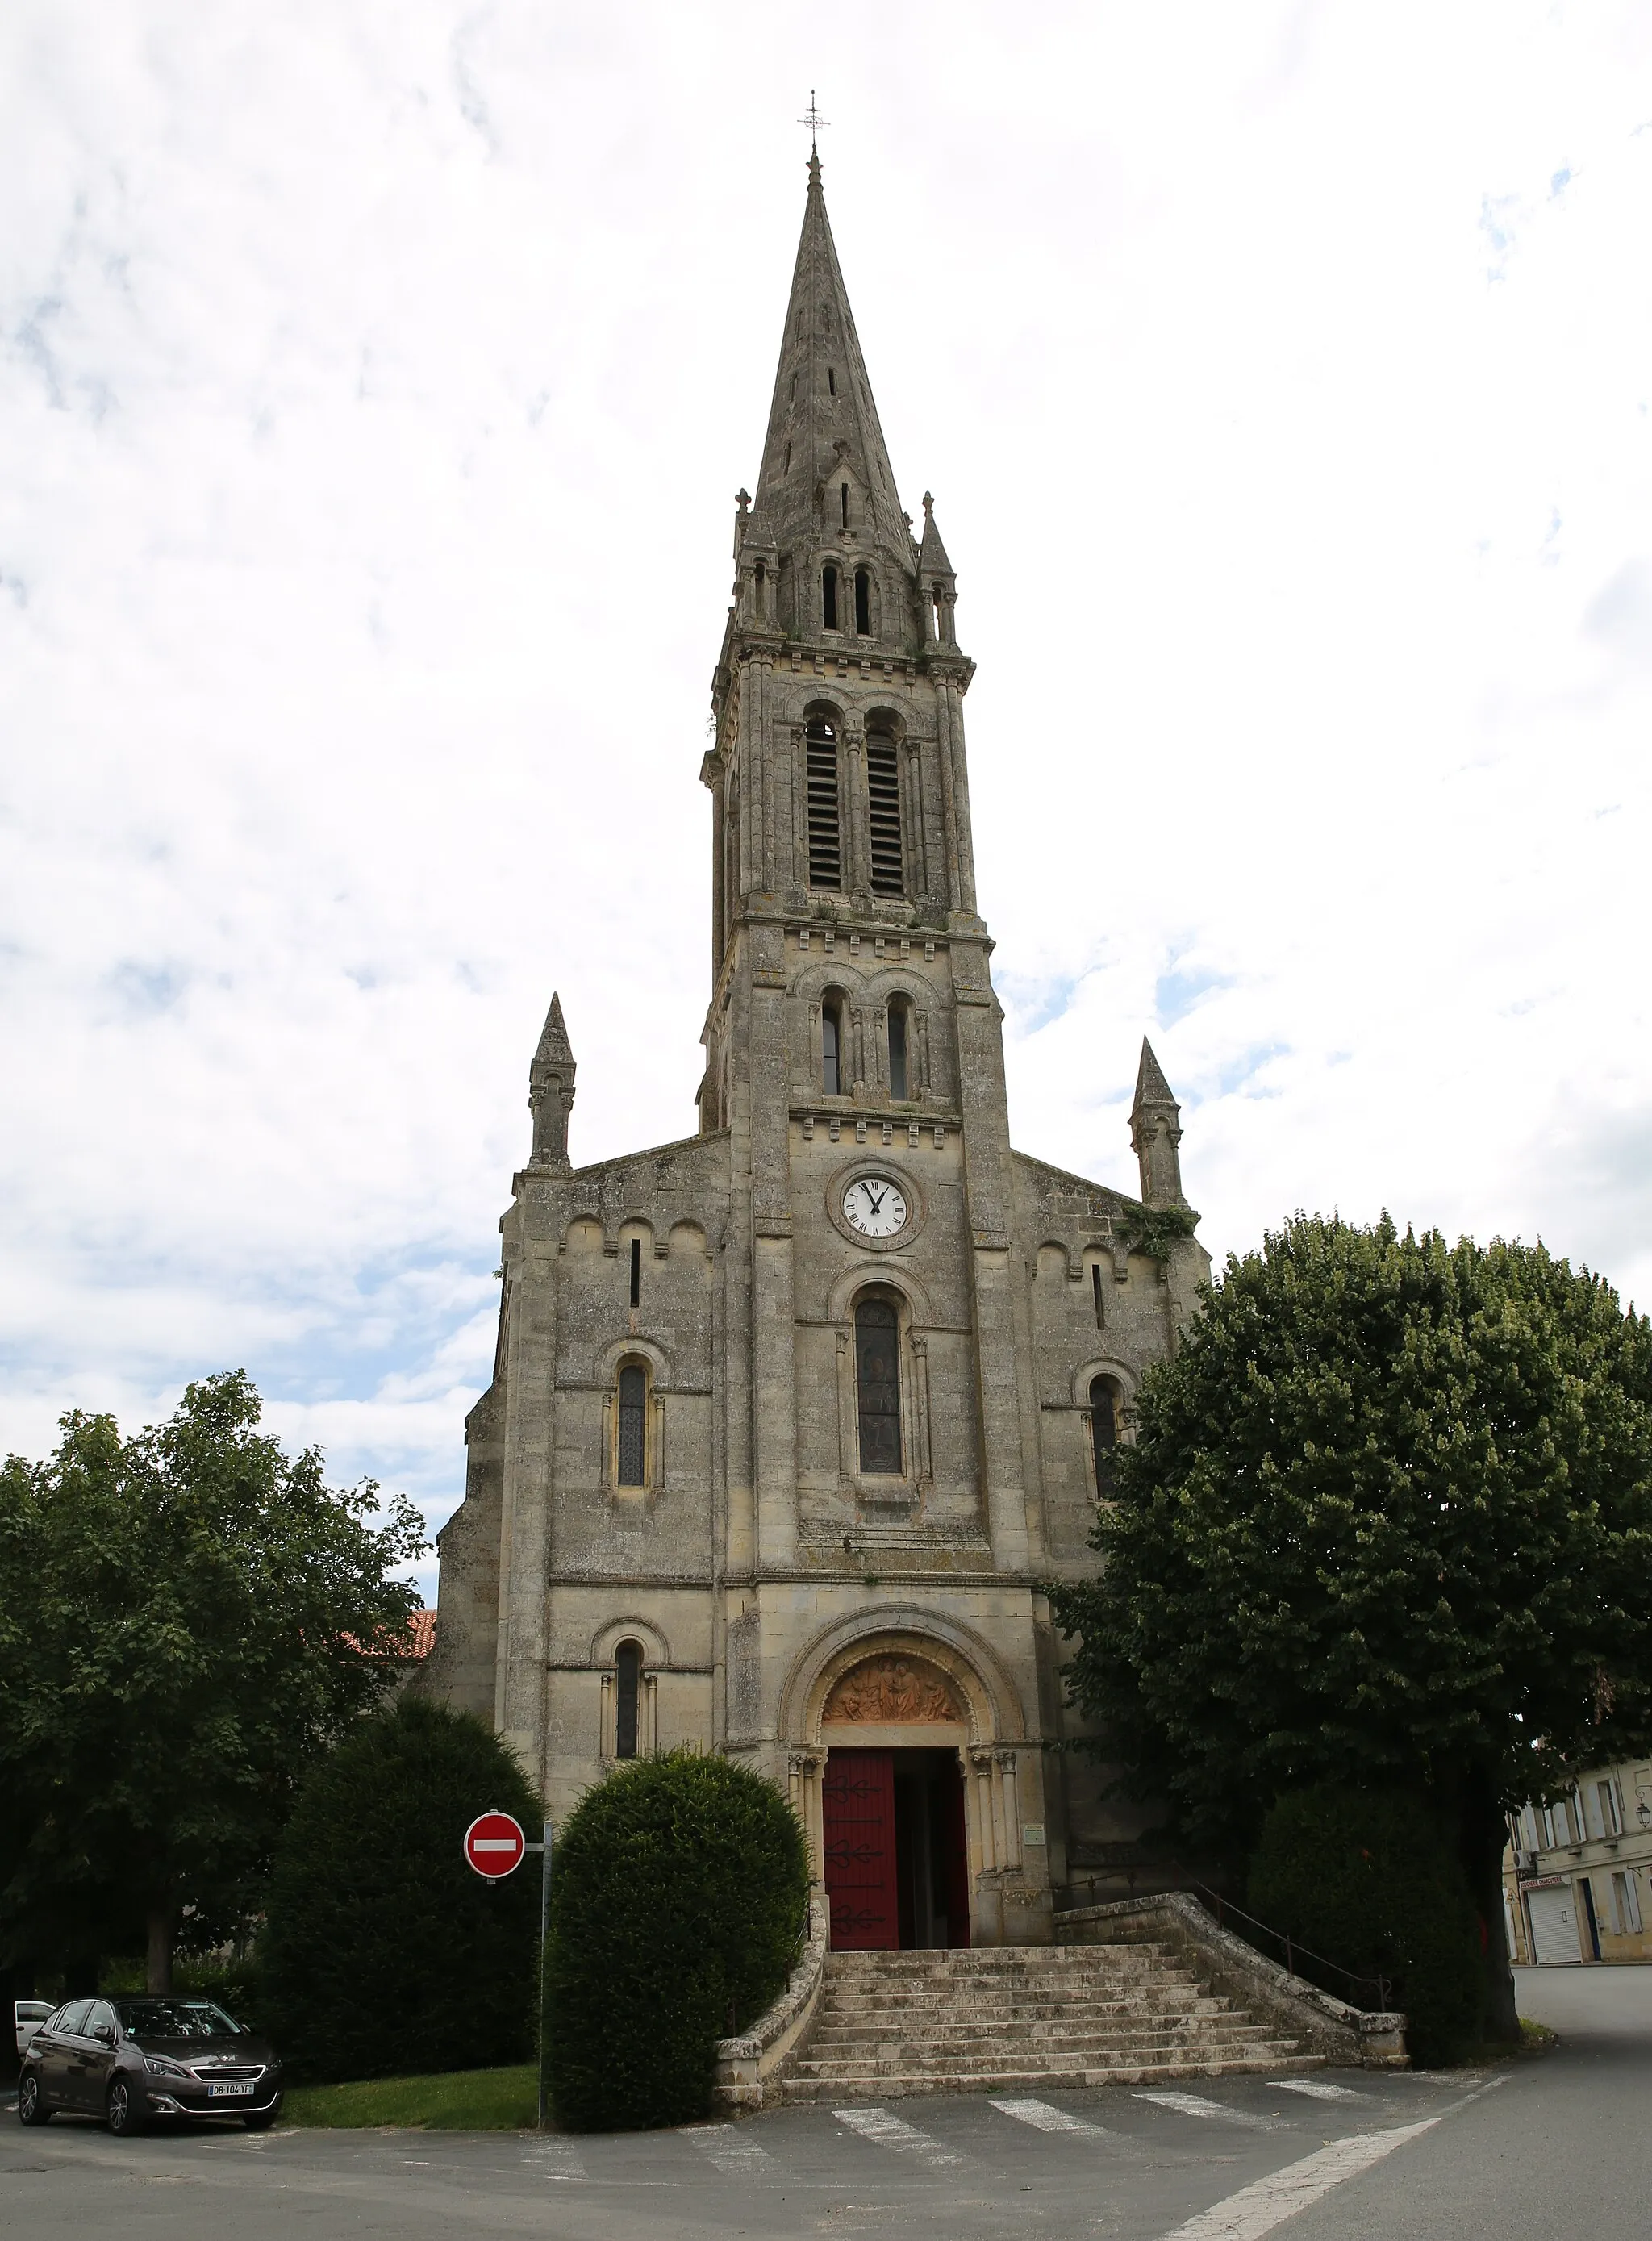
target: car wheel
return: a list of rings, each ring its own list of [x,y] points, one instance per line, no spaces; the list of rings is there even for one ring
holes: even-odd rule
[[[142,2129],[142,2121],[136,2097],[127,2080],[118,2075],[110,2085],[106,2107],[106,2117],[109,2131],[117,2137],[129,2137]]]
[[[17,2097],[17,2112],[20,2122],[26,2126],[40,2125],[48,2122],[52,2112],[42,2093],[38,2072],[25,2071],[19,2084]]]
[[[261,2131],[270,2129],[277,2120],[278,2111],[273,2110],[247,2114],[242,2119],[244,2128],[251,2131]]]

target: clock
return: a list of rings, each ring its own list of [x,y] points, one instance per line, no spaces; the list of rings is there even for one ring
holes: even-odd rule
[[[846,1187],[842,1201],[844,1218],[856,1234],[875,1240],[889,1240],[903,1228],[908,1219],[909,1208],[905,1193],[892,1178],[873,1174],[859,1176]]]

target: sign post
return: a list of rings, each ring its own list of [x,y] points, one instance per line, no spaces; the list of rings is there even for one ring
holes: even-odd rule
[[[538,2011],[536,2021],[536,2043],[538,2050],[538,2121],[540,2130],[545,2127],[546,2111],[544,2037],[545,1971],[552,1853],[552,1825],[547,1818],[543,1826],[543,1842],[531,1844],[515,1817],[495,1809],[478,1816],[465,1831],[463,1853],[469,1865],[492,1886],[514,1871],[528,1854],[540,1854],[542,1861]]]

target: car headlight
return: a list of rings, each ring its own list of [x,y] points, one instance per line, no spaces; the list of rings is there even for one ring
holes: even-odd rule
[[[192,2074],[182,2065],[168,2058],[146,2055],[144,2059],[145,2070],[151,2075],[187,2080]]]

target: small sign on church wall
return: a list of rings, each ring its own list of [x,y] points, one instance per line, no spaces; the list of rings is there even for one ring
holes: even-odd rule
[[[1023,1824],[1023,1843],[1027,1846],[1043,1846],[1046,1843],[1044,1824]]]

